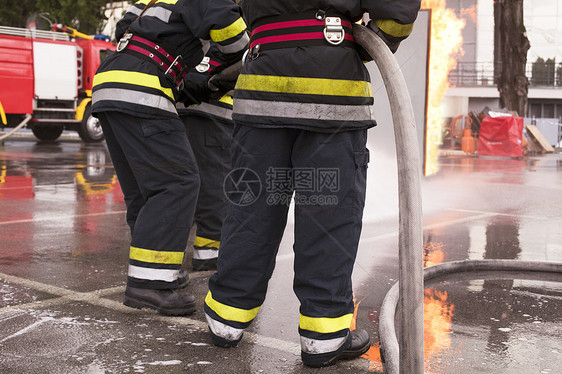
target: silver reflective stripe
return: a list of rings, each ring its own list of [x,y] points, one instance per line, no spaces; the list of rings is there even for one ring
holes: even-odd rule
[[[178,114],[174,104],[169,100],[161,96],[138,91],[132,90],[112,88],[106,88],[102,89],[99,89],[93,92],[92,97],[92,106],[99,102],[107,100],[112,101],[119,101],[157,108],[171,113]]]
[[[199,40],[202,45],[202,50],[204,55],[207,54],[207,53],[210,48],[210,41],[208,40],[203,39],[199,39]]]
[[[143,14],[143,18],[145,16],[150,16],[155,17],[162,21],[169,24],[169,20],[172,13],[172,11],[158,6],[155,6],[150,8]]]
[[[178,276],[180,270],[162,269],[156,269],[140,267],[132,265],[129,265],[128,276],[139,279],[160,281],[171,282],[177,280]]]
[[[193,255],[193,259],[198,259],[205,260],[218,258],[218,253],[220,252],[216,249],[202,249],[194,248]]]
[[[133,5],[128,8],[127,13],[132,13],[137,16],[141,14],[142,10],[143,9],[139,9],[137,6]]]
[[[371,107],[366,105],[341,105],[291,102],[239,99],[234,99],[234,114],[271,117],[312,119],[321,120],[354,121],[369,121],[374,119],[371,112]]]
[[[187,110],[201,112],[214,115],[223,118],[230,120],[232,119],[232,110],[227,108],[222,107],[203,102],[199,105],[191,106],[186,108]]]
[[[244,33],[241,39],[238,40],[230,44],[226,45],[221,45],[217,43],[216,45],[221,52],[224,53],[235,53],[244,50],[248,46],[249,40],[249,36],[245,33]]]
[[[347,339],[347,337],[336,338],[327,340],[312,339],[301,336],[300,338],[301,344],[301,350],[306,353],[311,354],[320,354],[325,353],[334,352],[340,348],[344,344]]]
[[[214,334],[226,340],[233,341],[240,339],[244,331],[243,329],[234,328],[215,320],[206,314],[205,315],[206,319],[209,327]]]

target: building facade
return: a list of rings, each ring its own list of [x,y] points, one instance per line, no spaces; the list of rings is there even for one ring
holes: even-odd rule
[[[494,13],[492,0],[446,0],[447,8],[453,9],[459,18],[465,20],[466,24],[463,30],[463,52],[457,56],[457,67],[448,75],[451,86],[444,99],[443,105],[447,118],[473,111],[480,111],[486,107],[499,110],[499,95],[494,80]],[[527,76],[529,80],[528,104],[528,112],[520,115],[532,118],[562,118],[562,0],[524,0],[524,21],[529,41],[531,46],[527,56]]]

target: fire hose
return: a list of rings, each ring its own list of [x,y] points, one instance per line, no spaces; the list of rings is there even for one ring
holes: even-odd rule
[[[386,45],[374,32],[360,25],[353,25],[354,38],[373,58],[382,76],[390,103],[394,128],[397,153],[399,196],[399,281],[393,285],[384,298],[380,313],[380,333],[381,351],[385,372],[389,374],[422,374],[424,370],[423,313],[424,281],[449,274],[463,272],[494,272],[543,273],[562,274],[562,262],[509,260],[471,260],[448,262],[423,269],[423,232],[421,206],[421,173],[416,131],[412,105],[405,81],[397,61]],[[397,307],[399,307],[400,343],[397,338],[394,324]]]
[[[400,372],[412,374],[423,373],[424,358],[423,353],[423,294],[424,290],[423,269],[423,241],[421,191],[421,164],[419,156],[416,126],[409,92],[403,74],[394,56],[386,44],[375,33],[363,26],[355,24],[353,30],[355,40],[371,55],[379,70],[385,85],[390,104],[394,128],[396,149],[400,152],[400,157],[397,157],[399,198],[399,268],[400,278],[392,302],[400,303],[399,318],[401,329],[400,350],[394,334],[394,314],[391,321],[380,319],[381,348],[388,373],[397,373],[396,369],[400,367]],[[390,339],[394,335],[394,341]]]
[[[7,138],[23,127],[31,120],[32,116],[31,114],[26,114],[26,115],[22,122],[13,129],[0,137],[0,141],[1,141]]]

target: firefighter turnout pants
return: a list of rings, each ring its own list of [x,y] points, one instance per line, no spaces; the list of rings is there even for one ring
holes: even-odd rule
[[[293,289],[300,302],[299,330],[302,351],[306,354],[329,354],[338,350],[344,343],[348,334],[354,311],[351,276],[356,256],[361,229],[366,187],[366,172],[369,156],[366,146],[367,130],[325,133],[285,128],[257,128],[237,125],[234,130],[232,147],[233,157],[233,170],[229,176],[233,183],[227,189],[230,202],[222,233],[222,242],[218,263],[218,271],[211,276],[204,307],[209,327],[214,334],[226,340],[240,340],[245,328],[250,325],[265,299],[269,280],[274,270],[276,257],[286,224],[290,198],[294,191],[295,213],[294,244],[294,278]],[[277,313],[288,313],[286,309]]]
[[[186,136],[184,126],[179,118],[170,118],[158,119],[140,118],[124,113],[107,111],[98,114],[127,208],[127,222],[131,230],[131,242],[127,285],[132,287],[158,289],[177,288],[177,277],[181,267],[193,218],[199,186],[199,175],[194,156]]]
[[[233,127],[232,120],[223,118],[200,115],[193,111],[180,116],[186,128],[188,138],[193,150],[199,169],[201,183],[195,213],[195,223],[197,227],[194,248],[193,259],[203,261],[217,259],[220,244],[223,221],[226,214],[227,201],[223,187],[226,175],[231,171],[231,156],[230,149]]]

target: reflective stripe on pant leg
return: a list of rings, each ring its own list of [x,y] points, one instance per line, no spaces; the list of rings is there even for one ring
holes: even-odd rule
[[[340,317],[332,318],[320,317],[313,317],[305,316],[300,314],[299,331],[301,338],[301,348],[303,352],[310,354],[319,354],[333,352],[337,351],[346,341],[353,316],[353,314],[347,314]]]
[[[184,252],[172,251],[163,251],[146,249],[130,246],[130,259],[128,276],[140,280],[171,282],[176,281],[184,256]]]
[[[205,260],[214,259],[218,258],[218,252],[220,244],[220,241],[213,240],[205,238],[198,236],[196,236],[194,243],[193,259]]]
[[[204,307],[205,313],[209,327],[214,334],[222,338],[229,340],[236,340],[240,338],[245,328],[248,327],[256,316],[260,308],[259,306],[251,309],[245,309],[233,307],[222,303],[214,299],[211,292],[209,291],[205,299]]]
[[[233,341],[240,339],[244,331],[244,329],[235,328],[227,325],[211,318],[208,314],[205,314],[206,319],[209,327],[214,334],[226,340]]]

